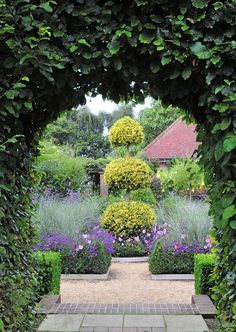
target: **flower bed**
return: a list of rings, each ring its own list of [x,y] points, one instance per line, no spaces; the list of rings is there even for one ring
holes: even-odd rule
[[[150,256],[149,261],[149,269],[152,274],[189,274],[193,273],[194,267],[194,257],[196,253],[205,253],[209,252],[211,248],[211,244],[208,238],[205,245],[201,245],[196,242],[190,243],[180,243],[176,241],[169,244],[168,243],[158,242]]]
[[[77,242],[71,237],[60,234],[56,234],[46,235],[41,238],[40,242],[38,242],[34,249],[36,251],[55,251],[60,252],[62,263],[62,273],[67,274],[103,274],[107,272],[111,263],[111,255],[113,252],[113,236],[109,233],[100,229],[99,227],[95,227],[88,233],[84,233],[79,236]]]
[[[156,241],[163,237],[167,234],[167,229],[165,225],[160,226],[155,224],[151,231],[145,230],[145,229],[136,234],[137,236],[130,237],[121,235],[114,237],[114,250],[113,257],[139,257],[148,256],[153,249]]]

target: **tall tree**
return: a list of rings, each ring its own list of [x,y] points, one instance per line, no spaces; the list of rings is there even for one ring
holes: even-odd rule
[[[68,145],[72,147],[76,156],[82,156],[96,159],[105,156],[109,151],[109,146],[107,138],[103,134],[104,127],[102,122],[100,122],[98,116],[92,113],[86,105],[77,109],[74,109],[61,117],[60,117],[53,123],[48,126],[45,132],[44,137],[47,139],[52,140],[55,144],[60,145]]]
[[[139,114],[138,119],[143,128],[145,136],[145,145],[149,144],[153,140],[181,115],[181,112],[179,108],[171,106],[165,107],[162,104],[160,100],[156,100],[158,101],[153,101],[151,107],[141,110]]]
[[[108,113],[103,111],[99,112],[98,118],[103,124],[105,129],[110,129],[111,127],[116,121],[125,116],[129,116],[132,118],[134,118],[134,114],[133,105],[132,103],[127,103],[129,104],[123,104],[119,105],[118,109],[114,110],[112,113]]]

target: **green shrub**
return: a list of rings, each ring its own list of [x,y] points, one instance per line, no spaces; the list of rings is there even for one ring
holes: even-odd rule
[[[97,241],[94,250],[96,252],[96,256],[92,254],[88,249],[84,250],[77,255],[66,254],[62,255],[62,272],[66,274],[103,274],[107,272],[111,263],[111,255],[106,251],[103,243]]]
[[[162,192],[166,193],[172,190],[179,193],[189,194],[191,195],[195,192],[204,192],[205,188],[204,181],[204,174],[198,162],[194,160],[190,159],[179,160],[177,159],[171,164],[170,168],[164,169],[158,169],[158,176],[160,180],[161,184]]]
[[[123,246],[117,243],[114,244],[115,253],[114,256],[117,257],[141,257],[146,255],[146,249],[143,243],[139,243],[133,244],[125,242]]]
[[[122,202],[114,203],[107,207],[103,214],[101,218],[101,226],[111,232],[117,235],[134,236],[142,229],[150,230],[155,222],[156,218],[154,209],[147,204],[139,202],[127,201]]]
[[[131,192],[131,200],[145,203],[150,205],[154,207],[156,204],[156,199],[151,189],[149,188],[140,188]]]
[[[88,162],[88,159],[80,157],[73,157],[68,147],[68,151],[67,149],[56,146],[49,142],[45,143],[44,141],[42,148],[40,149],[41,153],[37,160],[36,165],[36,172],[38,176],[39,180],[39,190],[43,191],[49,187],[53,192],[65,195],[69,192],[78,191],[81,187],[86,178],[86,166]]]
[[[197,295],[200,294],[204,294],[211,295],[211,290],[214,285],[214,281],[212,275],[213,270],[216,263],[216,259],[214,254],[197,254],[196,256],[195,254],[194,264],[195,286],[195,292]]]
[[[166,249],[160,241],[155,247],[149,258],[149,269],[152,274],[168,274],[177,273],[181,274],[181,273],[185,274],[192,273],[194,268],[194,253],[190,252],[187,252],[176,254]]]
[[[35,263],[37,272],[38,284],[38,292],[39,296],[43,296],[49,294],[60,294],[60,287],[61,265],[61,260],[60,253],[56,252],[49,252],[51,251],[44,252],[38,251],[33,254],[35,259]]]

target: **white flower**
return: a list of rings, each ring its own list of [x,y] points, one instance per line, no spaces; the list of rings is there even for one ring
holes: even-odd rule
[[[142,232],[144,235],[146,232],[145,228]]]
[[[88,244],[92,244],[90,243],[93,241],[89,240],[87,242]]]
[[[184,234],[182,234],[181,237],[181,239],[185,239],[186,235]]]

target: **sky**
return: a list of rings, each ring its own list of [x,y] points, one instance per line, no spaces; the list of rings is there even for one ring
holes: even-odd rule
[[[118,106],[119,105],[115,103],[108,100],[106,100],[104,101],[101,95],[97,95],[97,96],[93,98],[89,97],[85,98],[87,99],[87,103],[86,104],[90,109],[92,113],[97,114],[100,112],[98,111],[105,111],[109,113],[110,113],[115,110]],[[147,108],[145,107],[150,107],[152,99],[149,97],[145,99],[145,103],[143,104],[137,104],[134,109],[136,115],[142,109]]]

